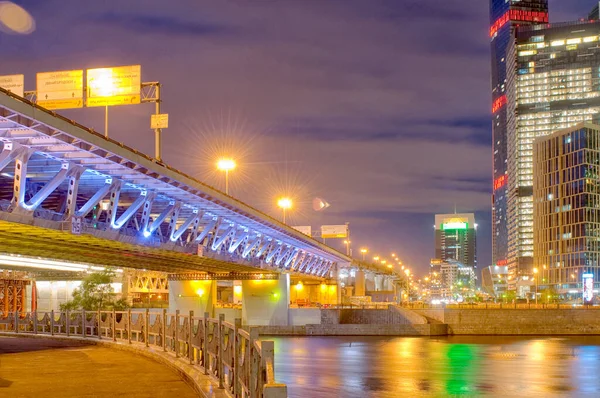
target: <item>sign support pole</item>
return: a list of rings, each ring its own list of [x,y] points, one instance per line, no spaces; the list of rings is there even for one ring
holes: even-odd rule
[[[105,138],[108,138],[108,106],[109,105],[105,106],[105,129],[104,134]]]
[[[155,157],[157,161],[161,161],[161,128],[155,128]],[[155,114],[158,115],[161,113],[161,109],[160,86],[161,86],[159,82],[156,87],[156,93],[157,99],[155,103]]]

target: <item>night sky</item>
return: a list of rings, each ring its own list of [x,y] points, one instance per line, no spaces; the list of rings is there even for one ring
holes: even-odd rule
[[[223,176],[213,171],[217,156],[228,153],[237,158],[240,167],[230,175],[231,194],[274,216],[281,216],[274,203],[280,194],[290,194],[297,204],[287,219],[293,225],[350,224],[355,257],[360,246],[369,247],[371,255],[389,256],[392,251],[419,273],[424,273],[433,254],[433,215],[438,212],[475,212],[479,226],[478,251],[480,268],[491,263],[491,157],[489,16],[487,0],[294,0],[80,1],[15,1],[34,16],[37,29],[29,35],[0,34],[0,75],[25,73],[25,90],[35,90],[35,72],[142,64],[142,81],[160,81],[163,85],[163,111],[170,114],[170,127],[164,132],[164,162],[223,190]],[[153,133],[148,127],[154,104],[113,107],[109,111],[109,136],[146,153],[154,154]],[[573,20],[585,16],[593,6],[594,0],[550,0],[550,22]],[[103,132],[104,109],[94,108],[62,112],[69,117]],[[313,212],[310,201],[317,196],[332,204],[325,212]],[[330,242],[341,249],[341,242]]]

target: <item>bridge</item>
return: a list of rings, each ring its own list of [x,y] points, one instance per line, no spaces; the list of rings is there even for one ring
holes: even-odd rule
[[[0,266],[5,269],[63,272],[79,272],[110,267],[160,271],[170,274],[170,305],[198,310],[195,298],[199,290],[212,292],[215,280],[241,280],[245,290],[256,290],[249,280],[264,280],[269,292],[288,302],[285,291],[289,289],[290,277],[336,284],[337,270],[350,267],[392,277],[391,270],[355,260],[307,236],[240,201],[217,190],[165,164],[75,122],[0,88]],[[280,285],[278,293],[271,289],[268,280]],[[207,307],[200,307],[201,312],[211,308],[210,298]],[[340,301],[338,290],[332,302]]]

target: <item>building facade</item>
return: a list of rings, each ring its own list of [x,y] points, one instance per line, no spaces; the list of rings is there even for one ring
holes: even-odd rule
[[[491,0],[490,7],[491,71],[492,107],[493,163],[492,229],[493,259],[494,264],[503,265],[507,263],[508,253],[507,202],[508,198],[507,183],[509,176],[507,172],[507,99],[506,95],[507,85],[507,70],[506,65],[508,46],[514,36],[514,30],[517,25],[537,24],[544,24],[548,22],[548,0]]]
[[[477,225],[475,222],[475,217],[473,213],[465,213],[461,214],[441,214],[435,215],[435,258],[439,259],[444,262],[452,260],[459,262],[474,269],[477,267],[477,254],[476,235]]]
[[[481,273],[482,279],[481,285],[483,291],[497,298],[502,298],[506,292],[508,287],[507,282],[508,270],[507,266],[496,266],[490,266],[483,268]]]
[[[522,281],[530,280],[533,276],[534,244],[534,194],[533,190],[534,170],[533,152],[534,140],[582,122],[597,122],[600,114],[600,49],[599,45],[600,22],[582,21],[573,23],[557,24],[549,26],[521,27],[516,30],[515,39],[509,46],[507,61],[509,66],[507,75],[508,175],[508,229],[509,251],[508,256],[509,278],[509,289],[513,290]]]
[[[582,297],[584,275],[593,275],[594,289],[598,288],[600,249],[600,125],[580,124],[575,127],[559,131],[549,136],[536,140],[533,153],[535,174],[533,187],[535,200],[534,207],[535,228],[534,233],[534,260],[540,285],[553,287],[560,295]],[[596,70],[595,75],[599,74],[600,70]]]

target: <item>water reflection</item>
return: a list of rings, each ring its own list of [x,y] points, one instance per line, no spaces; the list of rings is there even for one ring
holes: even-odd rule
[[[471,337],[425,338],[332,337],[271,338],[275,341],[277,380],[287,384],[289,397],[446,397],[512,396],[529,397],[600,396],[600,380],[597,376],[600,357],[600,337],[536,338],[475,336]]]

